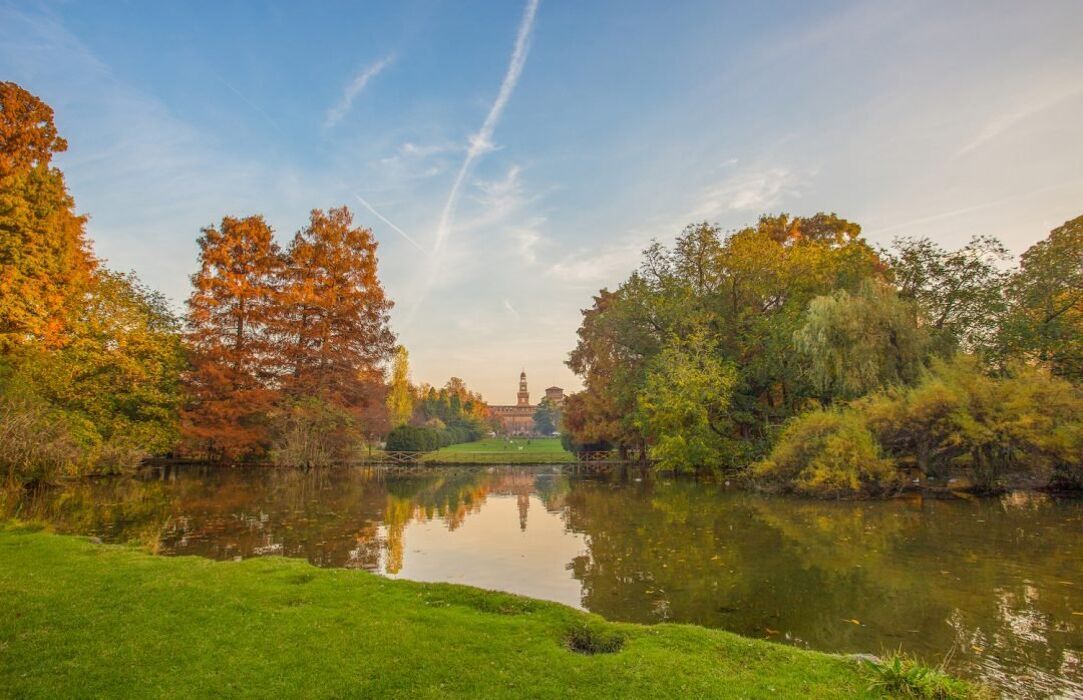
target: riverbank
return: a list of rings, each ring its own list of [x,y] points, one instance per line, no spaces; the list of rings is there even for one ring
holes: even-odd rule
[[[265,558],[223,563],[190,557],[157,557],[129,547],[104,545],[16,526],[0,527],[0,594],[6,611],[0,618],[0,688],[17,697],[244,695],[248,696],[515,697],[853,697],[862,693],[869,682],[855,661],[687,625],[646,626],[612,623],[559,605],[462,586],[394,581],[359,571],[315,568],[299,560]]]

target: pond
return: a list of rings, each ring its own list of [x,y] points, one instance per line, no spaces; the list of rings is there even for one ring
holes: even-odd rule
[[[315,470],[164,468],[139,479],[107,479],[73,484],[5,505],[8,515],[50,521],[59,531],[98,536],[107,541],[139,541],[159,554],[196,555],[225,560],[265,555],[304,557],[317,566],[360,568],[391,577],[470,584],[561,602],[619,620],[647,623],[688,622],[823,651],[880,653],[900,649],[992,685],[1013,696],[1083,696],[1083,502],[1022,492],[994,499],[825,502],[762,496],[729,489],[722,484],[666,479],[635,471],[581,473],[555,468],[506,467],[431,469],[418,473],[370,468]]]

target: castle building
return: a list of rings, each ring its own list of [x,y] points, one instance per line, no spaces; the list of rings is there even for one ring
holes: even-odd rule
[[[490,405],[491,413],[499,419],[505,433],[509,435],[530,435],[535,434],[534,415],[538,405],[531,404],[525,371],[520,374],[516,405]],[[564,397],[562,388],[553,386],[545,389],[545,397],[551,401],[558,404],[562,403]]]

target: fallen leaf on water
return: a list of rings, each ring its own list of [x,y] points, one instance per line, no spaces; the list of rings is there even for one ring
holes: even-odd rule
[[[1074,611],[1070,614],[1077,616],[1083,616],[1083,611]]]

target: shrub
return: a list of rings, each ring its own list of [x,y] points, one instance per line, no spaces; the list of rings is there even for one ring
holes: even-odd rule
[[[89,471],[93,462],[94,448],[93,434],[66,415],[33,396],[20,395],[7,391],[0,398],[0,470],[7,485],[12,486],[36,482],[46,483],[55,480],[58,476],[75,475]]]
[[[331,404],[314,397],[307,397],[290,403],[279,409],[273,416],[275,446],[272,452],[272,461],[280,465],[314,467],[327,466],[335,462],[347,461],[357,456],[358,449],[363,443],[363,437],[359,422],[355,416],[345,409]]]
[[[861,416],[851,410],[826,410],[818,409],[798,416],[787,425],[768,458],[753,466],[753,474],[775,489],[819,496],[871,495],[881,493],[899,484],[899,474],[893,460],[883,457],[879,446]]]

